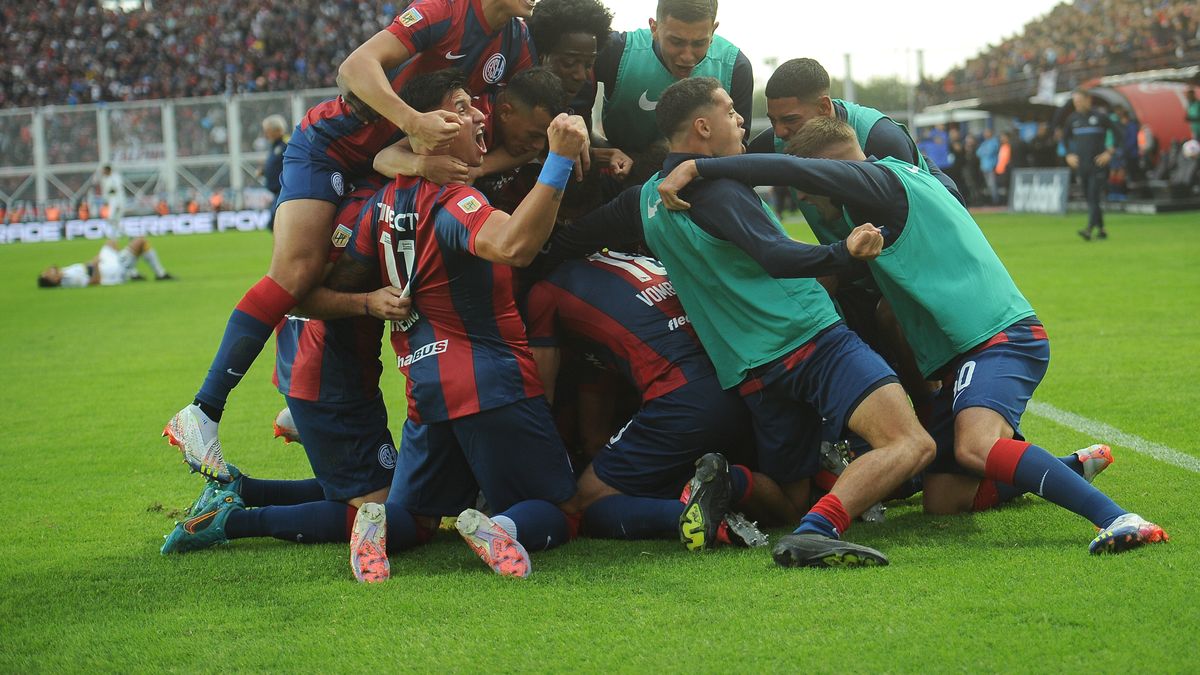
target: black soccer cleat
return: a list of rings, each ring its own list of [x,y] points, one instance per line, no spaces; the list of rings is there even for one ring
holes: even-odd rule
[[[687,498],[684,511],[679,520],[680,539],[690,551],[713,550],[718,544],[718,529],[731,505],[732,483],[728,461],[720,453],[708,453],[696,461],[696,473],[687,486]]]
[[[889,564],[888,559],[881,552],[868,547],[827,537],[819,534],[793,534],[780,538],[772,550],[773,558],[778,565],[785,567],[866,567],[885,566]]]

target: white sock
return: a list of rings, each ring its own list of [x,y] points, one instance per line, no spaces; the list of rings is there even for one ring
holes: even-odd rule
[[[155,273],[156,277],[161,277],[166,274],[166,271],[161,264],[155,251],[151,248],[147,248],[141,257],[148,263]]]
[[[492,521],[499,526],[515,540],[518,538],[517,526],[513,520],[507,516],[500,515],[492,517]]]

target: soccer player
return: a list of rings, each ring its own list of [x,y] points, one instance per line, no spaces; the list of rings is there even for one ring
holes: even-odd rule
[[[606,46],[610,37],[612,14],[599,0],[540,0],[528,23],[540,64],[549,68],[561,78],[569,98],[568,112],[582,116],[590,131],[592,126],[592,114],[596,93],[594,68],[598,53]],[[592,158],[617,180],[623,179],[632,167],[632,159],[618,148],[591,146]]]
[[[39,288],[79,288],[98,285],[119,285],[131,280],[144,280],[137,272],[136,265],[139,259],[143,260],[152,268],[156,280],[174,280],[173,276],[166,271],[146,238],[140,237],[130,240],[125,247],[118,249],[119,243],[114,240],[106,241],[95,258],[86,263],[78,263],[62,267],[52,265],[38,275]]]
[[[563,229],[551,244],[550,256],[558,257],[584,250],[608,237],[628,240],[644,233],[646,243],[664,264],[691,323],[715,367],[722,387],[737,390],[751,411],[761,463],[774,462],[785,475],[772,475],[788,492],[797,508],[807,506],[809,479],[818,469],[822,418],[839,431],[848,427],[876,449],[853,463],[802,520],[795,533],[782,538],[772,550],[777,563],[784,566],[885,565],[888,559],[879,551],[839,540],[854,518],[917,473],[934,457],[934,443],[917,421],[892,370],[841,322],[828,295],[812,277],[837,272],[850,261],[851,252],[875,246],[867,229],[854,232],[848,243],[820,249],[791,240],[752,189],[735,181],[706,181],[691,190],[696,207],[686,215],[666,210],[654,189],[662,175],[642,187],[626,189],[616,200]],[[714,78],[688,78],[668,87],[658,105],[656,121],[672,147],[663,173],[693,158],[741,154],[744,132],[730,96]],[[807,451],[800,463],[789,460],[798,447]]]
[[[324,241],[330,236],[334,215],[354,176],[369,174],[375,154],[397,140],[402,129],[414,145],[427,149],[450,142],[460,130],[459,118],[446,111],[415,112],[395,95],[401,84],[414,75],[450,66],[467,74],[477,95],[500,88],[517,71],[532,65],[527,29],[520,18],[529,16],[533,3],[526,0],[480,0],[476,2],[421,0],[408,7],[392,24],[355,50],[339,68],[339,80],[347,95],[324,102],[310,109],[293,134],[285,153],[271,263],[267,275],[248,290],[232,313],[208,374],[194,400],[169,421],[163,433],[180,449],[186,462],[203,474],[229,481],[218,436],[218,424],[229,393],[242,380],[275,326],[320,281],[326,260]]]
[[[584,259],[564,262],[530,290],[525,301],[529,341],[551,403],[564,342],[584,355],[584,361],[615,373],[638,391],[642,405],[629,421],[615,433],[582,474],[579,483],[584,532],[595,537],[633,539],[681,536],[690,550],[714,549],[721,528],[726,542],[731,528],[739,541],[766,541],[732,506],[749,507],[752,487],[758,488],[767,477],[754,478],[745,466],[731,466],[719,455],[706,454],[740,447],[751,434],[748,412],[737,393],[722,389],[662,266],[652,258],[607,250]],[[698,460],[705,465],[685,503],[679,499],[680,488],[691,479]]]
[[[614,34],[597,58],[595,68],[596,79],[604,84],[603,121],[604,133],[610,144],[632,157],[635,164],[648,162],[644,168],[647,176],[656,169],[663,153],[651,152],[652,146],[666,148],[655,124],[655,107],[663,91],[675,81],[694,76],[716,77],[730,94],[748,132],[748,121],[752,116],[753,73],[750,61],[740,49],[715,33],[717,26],[717,0],[659,0],[655,18],[649,19],[649,28]]]
[[[1103,111],[1095,109],[1093,97],[1087,88],[1079,87],[1072,94],[1074,110],[1062,124],[1063,142],[1067,149],[1066,162],[1078,175],[1088,206],[1088,223],[1078,234],[1086,241],[1093,239],[1093,230],[1097,239],[1106,239],[1108,235],[1103,222],[1102,200],[1105,194],[1109,164],[1124,138],[1124,130]]]
[[[1168,539],[1163,529],[1122,508],[1088,482],[1080,471],[1021,437],[1019,424],[1026,405],[1050,363],[1047,332],[968,212],[932,175],[909,163],[893,158],[867,161],[851,126],[836,119],[811,121],[790,141],[788,151],[816,159],[763,155],[685,162],[659,188],[667,207],[685,206],[675,194],[693,178],[744,180],[752,184],[781,181],[797,189],[828,218],[842,212],[849,221],[874,232],[882,246],[862,254],[851,246],[853,256],[870,261],[871,270],[915,353],[919,367],[927,378],[946,380],[940,396],[950,402],[953,431],[953,461],[971,473],[1023,492],[1032,492],[1087,519],[1100,530],[1088,547],[1091,553],[1115,552]],[[925,477],[925,490],[935,492],[948,458],[942,456]]]
[[[121,174],[113,170],[112,166],[107,164],[102,167],[99,185],[100,193],[106,204],[108,211],[108,237],[115,238],[123,237],[125,233],[121,225],[121,219],[123,215],[125,203],[125,190]]]
[[[576,488],[566,451],[554,427],[513,294],[514,265],[528,265],[551,233],[561,194],[573,172],[573,160],[586,145],[587,131],[581,119],[561,114],[549,125],[549,153],[539,182],[512,215],[493,209],[479,192],[462,184],[441,186],[419,178],[398,177],[374,196],[350,235],[350,241],[326,283],[333,290],[358,291],[393,285],[412,295],[412,315],[405,321],[391,323],[391,340],[407,382],[408,416],[403,428],[402,448],[387,503],[363,506],[358,517],[363,535],[352,540],[352,559],[368,581],[388,578],[387,551],[394,553],[417,544],[417,523],[434,527],[441,515],[458,512],[457,529],[471,548],[498,574],[522,577],[530,573],[528,550],[550,548],[568,541]],[[415,110],[442,110],[458,117],[460,132],[446,151],[472,167],[483,163],[483,114],[472,106],[462,73],[447,69],[412,79],[401,94]],[[495,513],[491,518],[470,507],[480,490]]]

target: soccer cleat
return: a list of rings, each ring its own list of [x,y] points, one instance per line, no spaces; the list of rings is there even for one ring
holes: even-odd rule
[[[1150,543],[1169,542],[1169,536],[1161,527],[1146,520],[1134,513],[1126,513],[1118,518],[1106,529],[1098,533],[1089,546],[1090,554],[1119,553]]]
[[[163,274],[155,277],[155,281],[168,281],[177,279],[169,273],[163,273]]]
[[[1106,240],[1108,237],[1106,230],[1100,229],[1096,235],[1098,239],[1102,240]]]
[[[741,513],[729,512],[719,525],[717,539],[721,544],[752,548],[764,547],[769,544],[768,536],[759,529],[756,522],[751,521]]]
[[[775,545],[771,553],[776,564],[785,567],[863,567],[886,566],[889,560],[880,552],[872,548],[811,533],[797,534],[793,533],[782,537]]]
[[[227,464],[232,480],[228,483],[222,483],[213,479],[207,479],[205,486],[193,505],[185,511],[185,515],[202,512],[212,500],[218,492],[225,491],[232,492],[241,498],[242,474],[233,464]]]
[[[822,468],[839,477],[851,461],[849,442],[844,440],[837,443],[821,442],[820,447],[820,461]],[[880,523],[885,521],[886,507],[879,501],[865,510],[859,518],[865,522]]]
[[[1078,231],[1079,236],[1086,241],[1092,241],[1092,236],[1090,230],[1085,228]]]
[[[274,438],[283,438],[286,445],[294,442],[303,445],[299,432],[294,422],[290,409],[286,407],[279,412],[274,421],[273,426]]]
[[[384,505],[377,503],[364,503],[358,510],[352,529],[350,541],[350,565],[356,579],[361,582],[372,583],[386,581],[390,575],[390,567],[386,549],[386,511]]]
[[[209,547],[228,542],[223,528],[231,512],[244,509],[244,503],[236,493],[225,491],[218,491],[203,509],[190,515],[185,521],[178,523],[172,532],[164,537],[165,542],[161,549],[161,554],[184,553]]]
[[[680,541],[690,550],[714,550],[718,543],[718,529],[731,505],[732,484],[728,461],[720,453],[708,453],[696,461],[696,472],[685,489],[688,495],[684,511],[679,520]]]
[[[456,529],[470,548],[499,575],[524,578],[531,572],[530,559],[524,547],[518,541],[486,515],[476,509],[466,509],[457,518]]]
[[[1088,483],[1093,482],[1094,478],[1102,472],[1115,461],[1109,446],[1102,444],[1095,444],[1086,448],[1073,452],[1082,467],[1083,476]]]
[[[184,461],[192,470],[224,483],[233,480],[223,457],[219,440],[216,435],[217,427],[196,405],[192,404],[187,406],[174,416],[163,430],[163,436],[167,437],[170,443],[180,449]]]
[[[128,276],[128,281],[138,282],[136,281],[146,281],[146,277],[145,277],[139,273],[135,272]]]

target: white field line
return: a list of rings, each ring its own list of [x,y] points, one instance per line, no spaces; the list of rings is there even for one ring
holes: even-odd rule
[[[1031,400],[1028,406],[1028,411],[1038,416],[1086,435],[1097,441],[1122,446],[1164,462],[1200,474],[1200,458],[1179,451],[1167,446],[1156,443],[1135,435],[1126,433],[1108,424],[1087,418],[1071,412],[1062,410],[1050,404]]]

